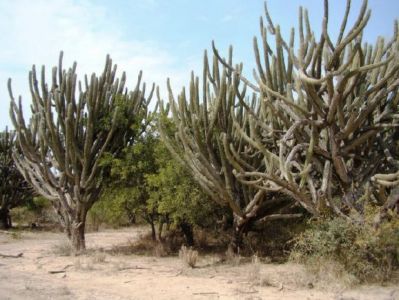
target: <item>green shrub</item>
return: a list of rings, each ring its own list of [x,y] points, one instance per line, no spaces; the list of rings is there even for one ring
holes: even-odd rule
[[[39,225],[48,224],[52,224],[57,223],[57,218],[51,205],[50,201],[40,196],[36,196],[26,203],[25,205],[16,207],[11,210],[11,216],[13,223],[19,226],[29,226],[33,224]]]
[[[118,228],[124,226],[131,224],[130,223],[126,210],[126,204],[130,198],[134,198],[133,192],[132,194],[129,188],[125,188],[121,187],[119,188],[109,188],[105,189],[100,198],[100,200],[95,203],[88,213],[87,224],[89,230],[98,231],[100,226],[105,225],[114,228]]]
[[[338,269],[356,278],[358,282],[362,282],[385,281],[390,279],[393,272],[399,268],[399,217],[392,215],[391,220],[382,224],[376,229],[373,225],[372,218],[366,216],[363,222],[355,223],[351,222],[346,219],[339,217],[327,220],[311,221],[310,227],[295,239],[295,244],[291,253],[292,259],[306,264],[315,271],[321,271],[325,263],[335,262]]]
[[[11,216],[13,224],[13,226],[17,225],[18,226],[28,225],[33,223],[36,222],[38,216],[36,215],[34,211],[30,210],[28,207],[24,206],[20,206],[20,207],[13,208],[11,211]]]

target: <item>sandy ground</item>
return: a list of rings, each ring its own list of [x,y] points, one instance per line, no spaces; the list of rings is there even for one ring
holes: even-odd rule
[[[111,254],[109,250],[116,246],[127,244],[143,233],[143,228],[120,229],[87,234],[88,254],[77,257],[71,256],[59,256],[59,249],[65,243],[63,234],[43,232],[24,232],[17,238],[11,235],[0,233],[0,254],[12,255],[23,253],[21,258],[0,258],[0,299],[296,299],[339,299],[343,300],[366,299],[399,299],[399,286],[365,286],[349,289],[334,284],[324,285],[317,285],[300,265],[290,264],[277,265],[264,263],[240,262],[220,263],[218,256],[200,256],[198,266],[193,269],[184,266],[179,257],[169,257],[163,258],[133,255]]]

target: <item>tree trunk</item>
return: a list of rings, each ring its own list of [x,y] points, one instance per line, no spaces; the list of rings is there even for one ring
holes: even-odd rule
[[[157,240],[160,242],[162,241],[162,235],[164,223],[161,219],[161,221],[159,221],[158,232]]]
[[[229,245],[229,249],[232,253],[239,254],[243,246],[243,236],[246,226],[248,223],[250,219],[239,220],[238,217],[234,216],[234,230],[233,234],[232,239]]]
[[[134,213],[130,213],[129,215],[128,213],[128,218],[131,225],[135,225],[136,223],[136,215]]]
[[[71,223],[69,230],[67,227],[67,234],[70,238],[71,243],[75,254],[78,254],[86,249],[85,238],[85,225],[86,217],[88,209],[82,204],[77,206],[77,210]]]
[[[3,208],[5,209],[0,209],[0,228],[4,229],[8,229],[12,227],[11,218],[9,211],[7,208]]]
[[[187,223],[189,222],[182,221],[181,223],[180,221],[180,226],[184,235],[186,240],[187,246],[193,246],[194,244],[193,232],[191,224]]]
[[[85,224],[84,222],[79,225],[71,229],[71,241],[73,249],[76,255],[77,254],[78,254],[86,249],[85,240]]]
[[[153,241],[157,240],[156,239],[156,231],[154,221],[152,221],[150,222],[151,228],[151,236]]]

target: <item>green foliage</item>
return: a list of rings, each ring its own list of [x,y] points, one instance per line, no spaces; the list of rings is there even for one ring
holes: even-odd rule
[[[320,270],[325,262],[333,261],[348,273],[356,277],[360,282],[371,281],[383,281],[389,279],[393,271],[399,268],[399,217],[391,215],[392,219],[383,223],[376,229],[371,218],[372,213],[368,213],[363,223],[355,223],[343,218],[339,217],[327,220],[312,222],[309,229],[296,238],[295,245],[291,257],[296,260],[306,263],[310,267]]]
[[[113,227],[117,227],[124,226],[130,223],[129,218],[125,209],[126,202],[131,198],[130,188],[121,188],[115,189],[107,188],[103,193],[100,200],[94,204],[92,208],[88,214],[88,222],[94,229],[98,230],[100,225],[105,224]]]
[[[193,224],[204,226],[210,225],[208,224],[214,220],[210,218],[216,207],[200,189],[196,183],[192,178],[191,174],[178,162],[172,158],[163,143],[158,142],[155,148],[155,157],[158,168],[157,172],[146,175],[146,181],[149,191],[148,208],[156,208],[159,214],[169,216],[171,220],[174,224],[178,224],[183,221]]]
[[[147,209],[148,189],[145,176],[157,172],[157,167],[154,155],[154,150],[155,146],[158,142],[157,138],[150,129],[147,134],[141,137],[132,145],[125,147],[118,156],[107,154],[103,157],[101,164],[103,168],[108,169],[109,176],[106,180],[107,185],[100,201],[101,203],[94,207],[94,212],[90,216],[97,218],[101,218],[100,222],[106,222],[115,226],[122,225],[119,220],[127,221],[133,221],[138,214],[146,220],[150,213]]]
[[[16,140],[15,131],[9,131],[6,127],[5,131],[0,132],[0,228],[5,228],[7,229],[12,226],[9,212],[12,208],[25,205],[32,201],[33,194],[32,190],[19,171],[13,157],[13,153],[19,150]]]
[[[34,223],[36,223],[38,216],[35,212],[29,209],[28,207],[24,206],[19,206],[21,207],[16,207],[14,208],[10,211],[11,217],[13,221],[13,226],[15,226],[19,227],[23,225],[28,225]]]
[[[106,154],[101,161],[102,167],[108,171],[107,186],[99,203],[95,204],[89,215],[92,223],[105,223],[115,226],[123,225],[130,221],[134,221],[138,217],[151,224],[159,221],[171,223],[176,226],[183,222],[204,227],[210,226],[216,218],[211,216],[217,209],[216,205],[204,194],[192,178],[191,174],[178,162],[173,158],[160,139],[155,128],[150,126],[146,133],[132,145],[125,147],[119,155]]]
[[[47,199],[42,196],[37,196],[27,203],[26,205],[28,209],[33,211],[39,214],[41,214],[44,210],[52,208],[51,207],[51,202]]]
[[[22,205],[19,206],[12,209],[11,212],[12,219],[19,225],[30,225],[34,223],[38,225],[48,223],[55,223],[57,222],[55,214],[50,201],[42,196],[36,196],[31,199]]]

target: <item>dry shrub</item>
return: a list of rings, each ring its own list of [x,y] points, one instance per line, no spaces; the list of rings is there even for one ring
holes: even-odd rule
[[[202,253],[221,253],[225,252],[231,240],[231,236],[229,232],[212,230],[199,228],[194,228],[194,237],[196,248]]]
[[[284,285],[290,289],[294,289],[313,288],[313,284],[308,274],[304,271],[302,272],[293,266],[289,264],[276,264],[270,265],[262,269],[262,263],[270,263],[263,261],[265,260],[256,254],[252,256],[250,263],[245,265],[247,273],[248,282],[253,286],[270,287],[274,287],[280,289],[282,289]]]
[[[153,249],[153,255],[157,257],[166,257],[169,253],[168,249],[167,248],[163,243],[159,242],[158,242]]]
[[[87,257],[77,257],[74,262],[75,271],[76,270],[90,271],[95,270],[94,264],[92,259],[87,259]]]
[[[58,256],[70,256],[74,253],[73,248],[70,242],[66,240],[64,240],[52,246],[52,253]]]
[[[113,261],[111,265],[111,268],[115,271],[120,271],[126,269],[128,265],[127,265],[125,261],[116,260],[118,261]]]
[[[392,277],[393,272],[399,268],[399,218],[393,215],[391,221],[383,223],[378,229],[374,228],[371,216],[376,214],[366,212],[363,223],[355,223],[339,217],[332,219],[314,222],[311,227],[298,237],[295,241],[295,245],[291,254],[291,258],[296,261],[304,263],[313,271],[325,276],[327,271],[334,274],[334,276],[342,278],[349,282],[380,282],[388,280]]]
[[[143,234],[139,236],[139,237],[136,241],[132,242],[130,246],[131,248],[132,253],[138,254],[141,255],[152,255],[153,250],[156,246],[158,242],[155,240],[153,240],[151,234]]]
[[[151,236],[151,234],[141,234],[138,239],[134,241],[130,241],[127,245],[118,245],[113,247],[109,252],[114,255],[129,255],[133,254],[142,255],[151,255],[153,254],[153,250],[156,246],[158,242],[153,240]]]
[[[179,252],[179,256],[181,260],[182,260],[184,264],[192,268],[194,268],[196,265],[198,258],[198,251],[194,250],[183,245],[180,250]]]
[[[163,244],[170,254],[177,254],[179,251],[181,247],[185,242],[185,239],[182,233],[177,230],[169,230],[165,235],[163,239]]]
[[[257,255],[255,255],[252,257],[252,261],[249,268],[248,273],[248,281],[253,284],[256,285],[261,285],[261,280],[260,263],[259,259]]]
[[[260,257],[268,257],[273,262],[280,263],[285,262],[288,260],[292,244],[290,241],[299,234],[304,231],[305,225],[303,220],[288,220],[290,221],[282,220],[277,220],[263,227],[258,231],[249,232],[243,237],[244,241],[244,247],[241,251],[241,254],[245,256],[250,256],[255,254]]]
[[[252,262],[253,262],[255,255],[259,261],[261,260],[263,261],[268,259],[266,258],[262,258],[257,256],[257,252],[252,256],[243,255],[243,251],[238,252],[240,253],[235,253],[232,248],[233,247],[228,247],[226,251],[223,254],[221,258],[221,262],[225,262],[233,266],[238,266],[244,264],[248,264]]]
[[[86,250],[85,255],[77,257],[76,258],[74,262],[74,266],[76,270],[80,270],[89,271],[96,270],[95,265],[102,264],[106,262],[106,253],[105,253],[101,251],[94,250],[96,251],[87,251]]]
[[[195,237],[195,241],[197,245],[200,249],[205,249],[209,248],[210,244],[209,235],[210,234],[203,229],[196,229],[194,232]]]
[[[19,231],[11,231],[11,234],[10,235],[12,239],[14,239],[18,240],[22,239],[22,233]]]
[[[261,260],[256,254],[252,256],[251,261],[248,268],[248,282],[253,285],[255,286],[259,286],[268,287],[270,286],[274,287],[278,287],[279,285],[278,281],[274,280],[266,274],[262,274],[261,269]]]
[[[137,240],[129,242],[127,245],[122,245],[114,246],[109,252],[113,255],[130,255],[132,254],[148,256],[164,257],[169,255],[171,252],[169,245],[165,242],[160,242],[152,239],[151,234],[144,234],[139,236]]]
[[[91,259],[91,260],[93,264],[104,263],[106,260],[106,254],[104,252],[96,251],[92,254]]]

